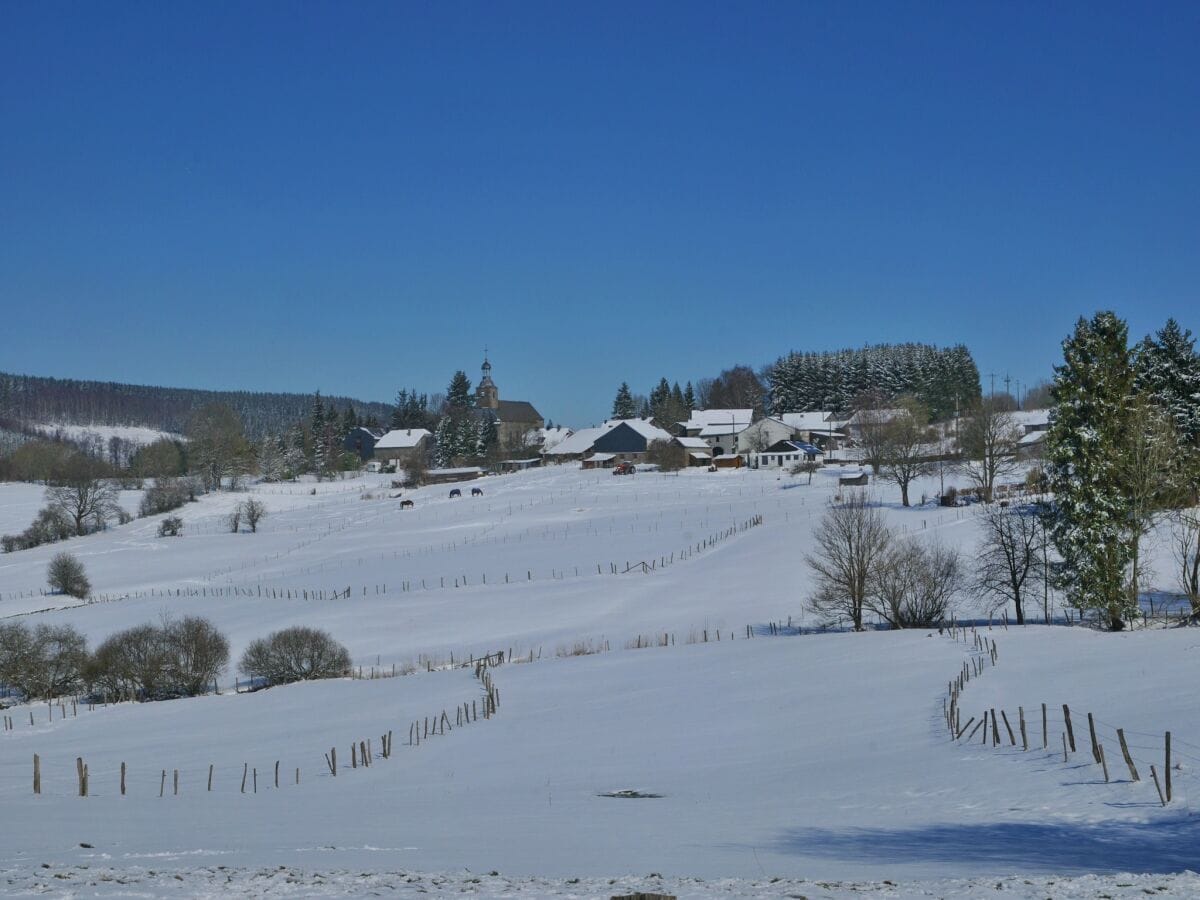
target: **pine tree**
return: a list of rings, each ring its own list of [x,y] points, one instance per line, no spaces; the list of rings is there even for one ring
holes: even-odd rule
[[[622,382],[618,390],[613,403],[612,412],[612,418],[617,419],[629,419],[637,417],[637,410],[627,382]]]
[[[695,392],[691,381],[688,381],[683,393],[684,405],[689,412],[696,410],[696,401]]]
[[[1063,342],[1064,364],[1056,368],[1052,394],[1054,401],[1046,444],[1049,482],[1056,499],[1051,524],[1052,539],[1063,561],[1061,583],[1070,602],[1079,609],[1098,609],[1110,628],[1118,631],[1137,610],[1125,588],[1125,572],[1134,555],[1131,540],[1132,503],[1121,482],[1133,379],[1126,324],[1110,312],[1099,312],[1090,321],[1080,318],[1073,334]]]
[[[324,434],[326,422],[326,414],[319,389],[315,395],[311,410],[310,423],[311,433],[316,437]]]
[[[462,370],[457,370],[454,375],[448,387],[446,401],[447,406],[452,409],[469,409],[473,407],[475,399],[471,391],[471,383]]]
[[[343,412],[341,420],[341,433],[343,437],[351,432],[358,427],[358,419],[352,407],[347,406]]]
[[[1181,444],[1193,448],[1200,448],[1200,362],[1190,330],[1183,330],[1172,317],[1154,337],[1148,336],[1137,346],[1135,354],[1136,387],[1172,419]]]
[[[309,458],[304,431],[301,425],[297,423],[289,433],[283,460],[284,477],[294,480],[298,476],[307,471]]]

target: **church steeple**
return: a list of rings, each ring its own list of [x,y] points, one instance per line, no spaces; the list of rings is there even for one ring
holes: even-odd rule
[[[498,409],[498,390],[491,377],[491,371],[492,367],[487,356],[487,351],[485,348],[485,355],[481,370],[481,378],[477,387],[476,396],[476,407]]]

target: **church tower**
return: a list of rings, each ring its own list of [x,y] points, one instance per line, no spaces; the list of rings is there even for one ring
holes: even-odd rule
[[[476,405],[480,408],[497,409],[499,404],[498,390],[491,377],[491,365],[487,358],[485,350],[485,357],[481,369],[481,378],[476,389]]]

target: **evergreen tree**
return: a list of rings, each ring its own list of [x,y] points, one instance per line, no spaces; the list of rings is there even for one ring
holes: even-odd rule
[[[688,381],[683,393],[683,397],[684,405],[689,412],[696,410],[696,401],[695,392],[691,381]]]
[[[326,414],[319,389],[315,395],[311,410],[310,423],[311,433],[316,437],[324,434],[326,423]]]
[[[258,455],[258,465],[260,477],[267,482],[274,482],[282,479],[284,471],[284,446],[281,436],[265,436],[260,444]]]
[[[613,403],[612,414],[612,419],[630,419],[637,417],[637,410],[627,382],[622,382],[618,390]]]
[[[283,462],[284,476],[292,480],[307,471],[308,467],[309,454],[304,429],[300,424],[296,424],[290,431],[287,439]]]
[[[451,409],[469,409],[473,407],[475,399],[471,389],[471,382],[462,370],[457,370],[452,378],[447,390],[446,405]]]
[[[414,389],[410,391],[402,389],[398,393],[390,424],[391,429],[398,430],[416,428],[425,428],[429,426],[428,395],[420,394]]]
[[[1098,609],[1110,628],[1118,631],[1137,610],[1125,588],[1125,572],[1133,557],[1131,526],[1133,504],[1121,482],[1133,379],[1126,324],[1109,311],[1097,313],[1090,321],[1080,318],[1073,334],[1063,342],[1064,364],[1056,368],[1052,392],[1054,402],[1046,444],[1049,483],[1056,499],[1051,525],[1052,539],[1063,561],[1060,582],[1070,602],[1079,609]]]
[[[358,419],[352,407],[347,406],[343,412],[341,420],[341,433],[343,437],[358,427]]]
[[[1184,330],[1172,317],[1154,337],[1148,336],[1138,345],[1135,355],[1136,382],[1138,389],[1172,419],[1181,445],[1193,448],[1200,448],[1200,362],[1190,330]]]

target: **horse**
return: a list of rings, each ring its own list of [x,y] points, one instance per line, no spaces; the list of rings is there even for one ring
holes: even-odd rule
[[[461,497],[461,490],[456,488],[449,491],[449,498]]]
[[[410,499],[405,499],[401,501],[400,506],[401,509],[409,509],[414,507],[414,501]]]
[[[473,487],[471,491],[471,496],[475,497],[478,496],[483,496],[483,492],[482,488],[477,487]]]

